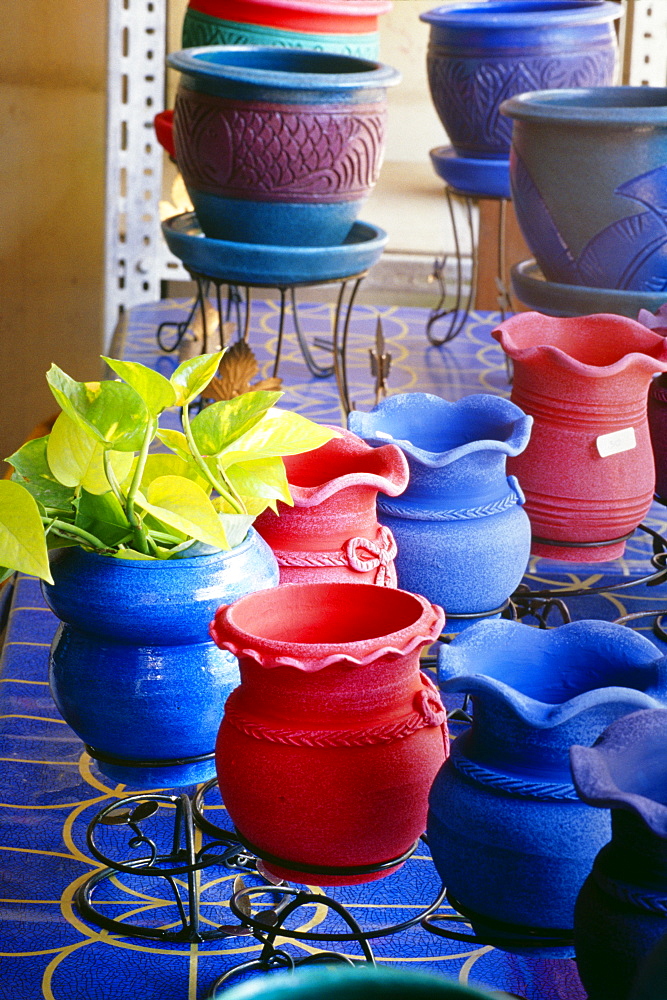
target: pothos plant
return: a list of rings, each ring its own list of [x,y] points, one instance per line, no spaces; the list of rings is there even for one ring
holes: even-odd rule
[[[309,451],[324,444],[336,433],[297,414],[275,407],[283,392],[258,390],[207,406],[191,419],[189,407],[213,378],[224,352],[199,356],[180,365],[169,379],[139,363],[102,358],[120,379],[78,383],[53,364],[46,380],[61,410],[49,435],[28,442],[6,460],[15,468],[11,479],[0,480],[0,582],[16,570],[32,574],[52,583],[47,549],[73,545],[119,559],[170,559],[198,553],[203,545],[226,550],[242,542],[255,516],[280,501],[292,504],[282,456]],[[173,407],[180,407],[182,430],[159,428],[160,414]]]

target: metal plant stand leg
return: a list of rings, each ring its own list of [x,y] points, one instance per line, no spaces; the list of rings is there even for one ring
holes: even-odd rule
[[[464,306],[462,263],[462,258],[458,226],[455,215],[451,188],[447,185],[445,193],[454,240],[456,272],[456,282],[453,308],[444,308],[448,292],[445,270],[449,255],[445,254],[441,260],[435,262],[433,276],[440,284],[440,300],[429,316],[426,326],[426,333],[431,345],[440,346],[451,341],[460,333],[468,319],[474,298],[477,282],[477,255],[474,249],[475,243],[472,210],[473,200],[470,196],[463,194],[458,195],[464,200],[468,233],[470,244],[473,248],[471,279]],[[433,331],[433,325],[448,316],[448,322],[443,336],[437,336]]]

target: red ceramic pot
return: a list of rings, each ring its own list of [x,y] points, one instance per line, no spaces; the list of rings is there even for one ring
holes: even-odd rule
[[[308,32],[355,33],[378,31],[378,16],[388,11],[392,8],[391,0],[232,0],[190,0],[189,7],[209,16],[245,23],[265,25],[286,30]]]
[[[165,110],[158,113],[154,118],[153,123],[156,136],[161,145],[166,151],[171,158],[175,160],[176,156],[173,135],[173,110]]]
[[[409,476],[408,464],[403,452],[393,443],[373,449],[352,432],[345,431],[315,451],[284,458],[294,507],[278,501],[278,515],[268,509],[255,521],[255,527],[273,549],[279,564],[281,583],[327,582],[332,581],[372,583],[396,588],[394,561],[396,546],[391,530],[379,524],[376,514],[376,499],[378,492],[394,497],[405,491]]]
[[[444,612],[420,596],[370,585],[313,583],[282,586],[220,608],[210,628],[216,644],[240,658],[241,684],[228,699],[216,746],[218,779],[223,800],[240,836],[278,878],[318,885],[343,885],[374,881],[396,870],[425,828],[429,788],[448,751],[445,715],[436,687],[419,669],[419,649],[438,638],[444,622]]]
[[[525,507],[531,522],[534,554],[562,560],[592,562],[619,558],[624,553],[625,543],[651,506],[655,482],[655,471],[647,420],[647,393],[652,374],[667,370],[667,341],[630,318],[605,314],[560,319],[528,311],[501,323],[493,334],[514,362],[514,380],[510,399],[535,419],[531,439],[524,453],[508,461],[508,471],[518,478],[526,497]]]

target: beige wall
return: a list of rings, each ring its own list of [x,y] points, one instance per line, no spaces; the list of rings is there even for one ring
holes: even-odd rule
[[[43,379],[52,360],[78,379],[96,377],[99,369],[103,259],[103,175],[105,92],[104,56],[106,4],[101,0],[4,0],[0,50],[0,350],[0,459],[19,445],[33,426],[57,409]]]

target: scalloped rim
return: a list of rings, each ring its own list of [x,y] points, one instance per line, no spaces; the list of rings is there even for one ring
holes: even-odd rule
[[[528,364],[545,355],[566,372],[591,378],[601,378],[615,376],[638,362],[650,363],[654,372],[667,370],[667,340],[633,319],[615,314],[599,313],[589,317],[554,317],[533,311],[518,314],[502,323],[492,331],[492,337],[499,342],[502,348],[513,360]],[[644,353],[639,346],[610,365],[593,365],[577,360],[555,345],[545,344],[536,344],[524,347],[519,347],[513,336],[513,328],[522,326],[537,318],[541,323],[555,327],[562,324],[580,327],[588,319],[603,320],[615,325],[630,325],[640,339],[644,339],[647,352],[651,345],[657,348],[662,346],[662,360],[648,353]]]
[[[402,451],[429,468],[441,468],[470,453],[486,450],[498,451],[514,458],[525,449],[528,443],[534,419],[507,398],[481,393],[474,393],[453,402],[429,393],[402,393],[392,395],[377,405],[369,412],[351,411],[348,420],[349,429],[373,445],[394,444]],[[505,440],[493,439],[480,439],[464,443],[442,452],[431,452],[419,447],[408,440],[395,437],[375,424],[380,423],[385,415],[389,417],[404,406],[405,398],[414,399],[415,405],[427,416],[430,412],[441,419],[446,413],[454,411],[465,412],[469,410],[474,412],[493,403],[503,417],[513,420],[512,432]]]

